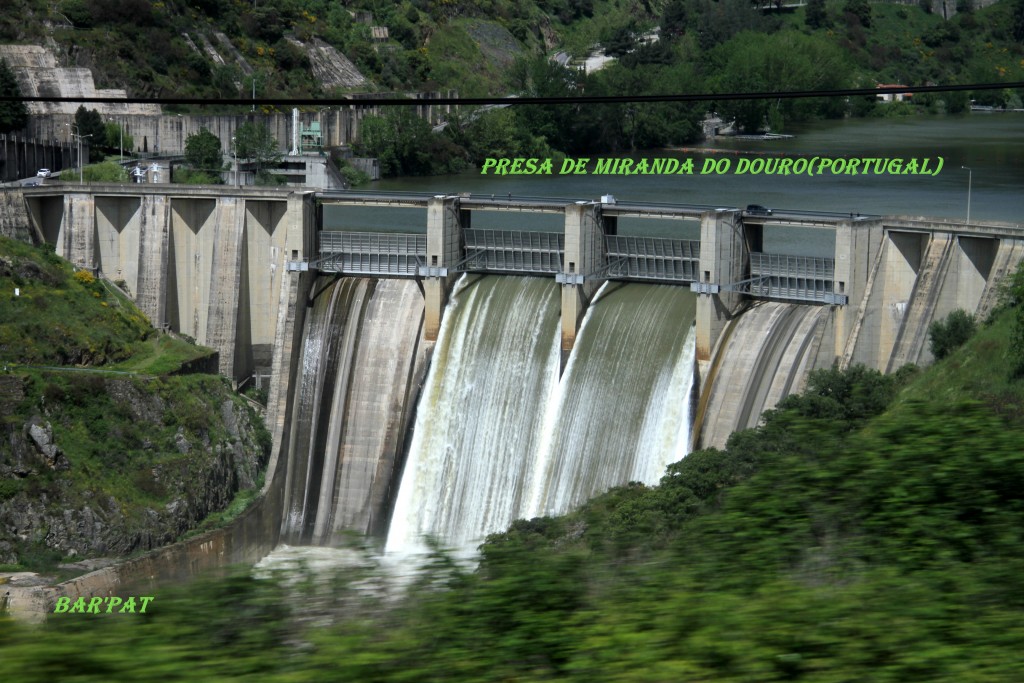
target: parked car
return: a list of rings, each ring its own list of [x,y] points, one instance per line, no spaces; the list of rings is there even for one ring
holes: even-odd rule
[[[51,173],[50,169],[46,168],[42,168],[37,171],[37,177],[46,178],[51,177]]]
[[[752,216],[772,216],[772,209],[756,204],[751,204],[746,207],[745,213]]]

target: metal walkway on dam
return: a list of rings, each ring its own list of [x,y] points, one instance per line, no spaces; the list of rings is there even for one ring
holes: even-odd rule
[[[460,273],[492,273],[555,276],[558,283],[580,285],[590,279],[647,282],[689,285],[694,292],[736,291],[757,298],[821,304],[844,304],[847,297],[834,292],[834,259],[749,252],[749,276],[732,283],[700,283],[700,240],[615,235],[617,218],[625,217],[701,221],[708,215],[739,210],[705,206],[610,201],[582,202],[565,199],[454,195],[461,216],[473,211],[564,213],[567,206],[599,207],[601,227],[600,247],[591,253],[590,269],[583,272],[565,257],[565,232],[460,228],[457,254],[444,265],[427,260],[427,235],[413,232],[387,233],[319,229],[318,255],[307,265],[320,272],[373,277],[446,277]],[[318,198],[323,204],[427,209],[432,199],[450,199],[444,196],[378,193],[321,193]],[[847,216],[796,212],[768,216],[755,215],[750,222],[763,228],[766,222],[829,228]]]
[[[53,244],[58,253],[80,267],[123,282],[150,319],[219,350],[221,373],[239,380],[268,370],[290,319],[282,311],[313,298],[299,294],[318,272],[417,280],[425,305],[423,339],[435,341],[447,300],[459,273],[503,273],[555,278],[561,299],[562,352],[571,349],[584,313],[603,282],[613,280],[660,283],[689,287],[697,296],[697,357],[708,363],[718,342],[749,307],[764,301],[824,309],[828,331],[813,345],[822,348],[822,362],[859,363],[882,369],[928,360],[927,324],[958,307],[981,314],[995,306],[1001,281],[1024,257],[1024,226],[1017,223],[973,222],[918,216],[877,216],[618,201],[607,195],[598,200],[458,194],[333,193],[275,188],[61,183],[21,189],[15,201],[34,240]],[[369,221],[392,232],[324,231],[323,214],[328,206],[419,208],[418,215]],[[785,253],[790,248],[772,248],[776,230],[790,227],[828,234],[829,247],[812,256]],[[488,217],[480,212],[547,214],[545,232],[485,228]],[[672,227],[660,237],[640,237],[636,218]]]

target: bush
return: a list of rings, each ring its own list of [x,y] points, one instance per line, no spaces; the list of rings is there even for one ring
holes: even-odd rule
[[[949,355],[954,350],[965,343],[974,333],[976,325],[974,317],[962,309],[953,310],[944,320],[936,320],[929,326],[930,349],[936,360],[941,360]]]

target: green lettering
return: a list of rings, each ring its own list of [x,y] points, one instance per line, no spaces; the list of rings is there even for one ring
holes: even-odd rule
[[[508,173],[508,169],[511,162],[508,158],[503,158],[498,161],[495,173],[498,174],[504,175]]]
[[[136,605],[134,597],[129,597],[124,603],[122,607],[119,611],[119,613],[123,613],[128,612],[135,613],[135,609]]]
[[[68,613],[85,613],[86,607],[86,603],[84,598],[80,597],[74,603]]]
[[[56,604],[54,608],[54,613],[60,613],[67,612],[70,606],[71,599],[67,596],[62,596],[57,599]]]
[[[777,172],[780,175],[789,175],[791,172],[791,167],[793,164],[793,159],[786,157],[781,160],[778,167]]]
[[[112,613],[114,608],[122,603],[122,599],[118,597],[110,597],[108,600],[108,607],[106,611],[108,614]]]
[[[907,165],[903,168],[902,174],[918,174],[918,165],[916,159],[911,159]]]
[[[630,173],[634,163],[632,159],[622,159],[619,167],[615,173],[625,175]]]
[[[594,172],[596,174],[612,174],[612,164],[613,160],[609,158],[603,158],[597,160]]]
[[[848,174],[855,174],[859,173],[860,159],[851,159],[848,163],[845,173]]]
[[[680,174],[693,174],[694,167],[692,159],[687,158],[683,164],[680,167],[677,173]]]
[[[481,174],[487,174],[488,170],[494,167],[497,163],[496,159],[492,158],[486,158],[481,170]]]
[[[140,613],[145,613],[149,602],[153,601],[155,598],[153,595],[148,597],[140,597],[141,602],[141,606]]]
[[[93,597],[90,601],[87,611],[88,613],[99,614],[99,607],[103,601],[103,597]]]

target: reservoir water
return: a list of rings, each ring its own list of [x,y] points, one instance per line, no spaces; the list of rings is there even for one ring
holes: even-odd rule
[[[786,130],[793,138],[765,141],[738,140],[724,137],[679,150],[649,150],[633,156],[695,158],[698,169],[706,156],[736,160],[741,156],[919,158],[943,159],[943,168],[937,176],[909,175],[854,175],[788,176],[747,174],[644,176],[572,175],[494,176],[473,172],[439,177],[388,179],[369,184],[365,189],[386,191],[558,197],[570,200],[595,200],[608,193],[623,201],[662,202],[734,207],[760,204],[771,208],[890,215],[924,215],[966,220],[969,193],[971,221],[1024,222],[1024,114],[972,114],[960,116],[883,118],[817,122]],[[406,209],[392,213],[327,207],[324,224],[329,228],[363,230],[424,231],[422,212]],[[511,229],[561,229],[554,217],[477,213],[473,227]],[[634,219],[620,222],[620,234],[649,234],[693,238],[693,227],[688,223]]]

